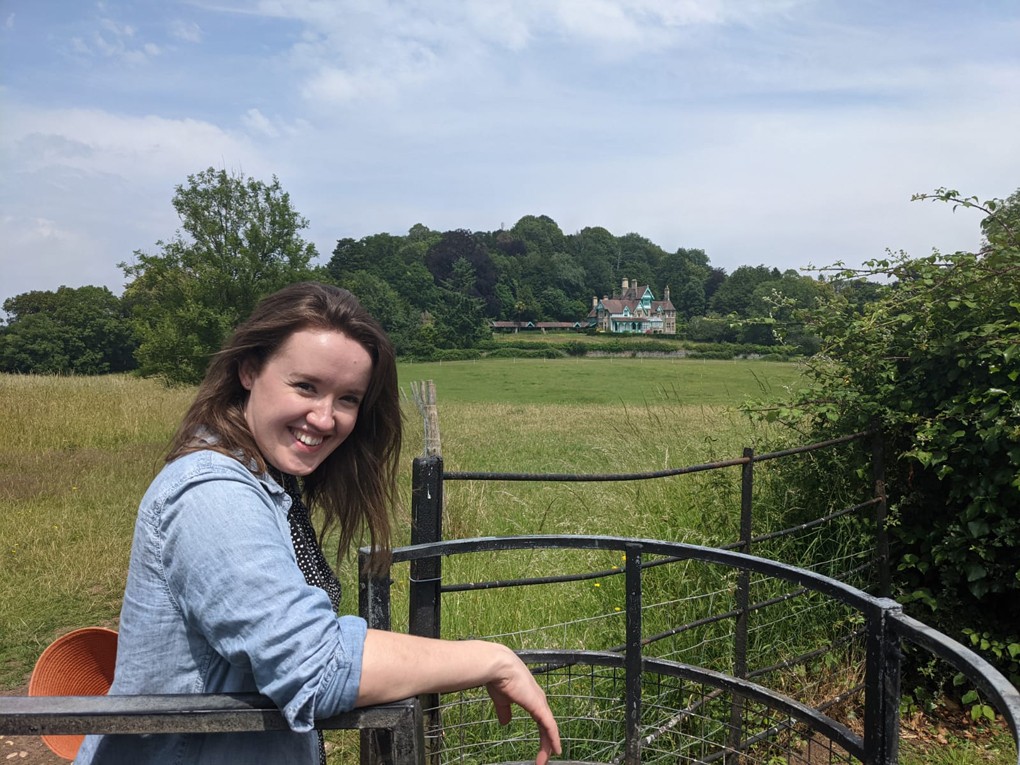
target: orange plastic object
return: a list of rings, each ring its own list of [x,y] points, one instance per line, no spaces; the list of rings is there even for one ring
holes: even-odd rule
[[[60,637],[47,647],[36,663],[29,683],[29,696],[57,696],[106,695],[112,684],[116,659],[118,632],[97,626],[77,630]],[[73,760],[84,739],[83,735],[43,735],[42,739],[51,750],[62,758]]]

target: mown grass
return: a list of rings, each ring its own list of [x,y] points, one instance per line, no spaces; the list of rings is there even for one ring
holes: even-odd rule
[[[711,361],[681,359],[578,358],[574,359],[486,359],[475,361],[438,362],[404,365],[401,369],[401,379],[434,379],[441,405],[479,403],[580,406],[584,405],[656,407],[660,404],[719,407],[733,407],[748,398],[760,398],[781,393],[786,387],[798,385],[800,370],[797,364],[745,360]]]

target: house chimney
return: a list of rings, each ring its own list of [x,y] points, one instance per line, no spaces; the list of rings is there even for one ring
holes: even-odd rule
[[[669,286],[667,285],[665,286],[664,295],[664,301],[669,303],[670,299],[670,293]]]
[[[622,290],[625,294],[628,291],[629,287],[629,282],[628,280],[625,276],[622,280]]]
[[[595,310],[597,307],[599,302],[597,296],[593,296],[592,301],[592,310]]]

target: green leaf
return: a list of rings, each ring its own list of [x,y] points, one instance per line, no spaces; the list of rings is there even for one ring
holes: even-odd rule
[[[977,701],[979,697],[977,692],[972,689],[961,698],[961,702],[964,704],[971,704]]]
[[[982,537],[990,532],[990,527],[986,520],[980,519],[978,520],[968,522],[967,526],[972,536],[976,538]]]
[[[973,582],[983,578],[987,575],[987,569],[981,564],[974,562],[970,562],[965,566],[968,582]]]

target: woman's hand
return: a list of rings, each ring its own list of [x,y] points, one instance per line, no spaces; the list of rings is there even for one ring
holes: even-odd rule
[[[545,765],[551,754],[561,753],[558,728],[543,691],[522,661],[508,648],[499,644],[480,641],[444,641],[370,629],[365,640],[361,679],[356,706],[368,706],[427,693],[443,693],[485,686],[494,704],[499,722],[505,726],[512,718],[512,704],[517,704],[534,719],[539,728],[540,748],[535,765]]]
[[[545,765],[551,754],[560,754],[561,748],[557,724],[548,705],[545,693],[537,683],[531,673],[519,658],[513,655],[518,667],[513,667],[506,677],[486,683],[486,688],[493,702],[500,725],[507,725],[512,718],[512,704],[515,703],[531,715],[538,727],[540,738],[540,750],[536,760],[536,765]]]

